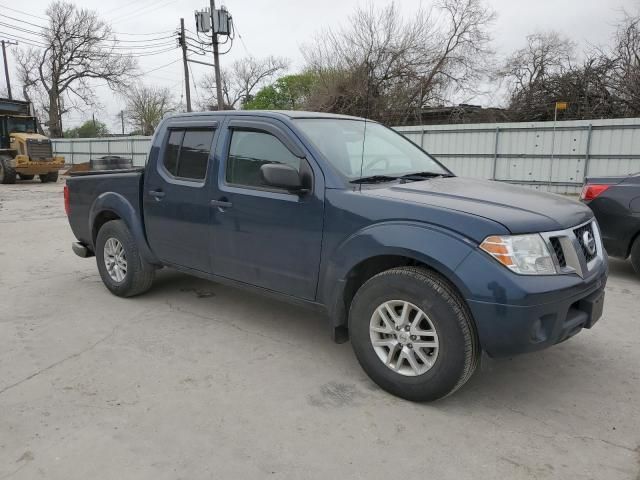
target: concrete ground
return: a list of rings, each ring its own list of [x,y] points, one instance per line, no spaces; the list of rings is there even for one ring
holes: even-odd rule
[[[479,478],[640,479],[640,282],[626,262],[612,261],[604,317],[595,328],[547,351],[501,360],[483,359],[481,368],[464,388],[451,397],[433,404],[413,404],[393,397],[377,388],[360,369],[349,346],[331,343],[323,318],[315,313],[163,269],[152,291],[136,299],[119,299],[103,288],[93,259],[79,259],[70,250],[72,235],[63,212],[62,186],[31,182],[0,186],[0,479],[116,479],[385,478],[475,479]]]

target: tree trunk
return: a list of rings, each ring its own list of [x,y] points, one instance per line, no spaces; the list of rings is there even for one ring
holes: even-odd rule
[[[60,117],[57,90],[53,85],[49,93],[49,136],[52,138],[62,138],[63,134],[61,130],[60,123]]]

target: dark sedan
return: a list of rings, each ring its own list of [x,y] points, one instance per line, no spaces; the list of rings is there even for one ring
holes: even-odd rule
[[[581,200],[592,209],[599,223],[605,248],[610,256],[630,259],[636,272],[640,275],[640,173],[634,175],[603,177],[587,177],[581,195]]]

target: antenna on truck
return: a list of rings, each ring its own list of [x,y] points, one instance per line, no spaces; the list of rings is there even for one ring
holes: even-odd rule
[[[366,103],[365,108],[364,127],[362,144],[361,159],[360,176],[360,180],[363,176],[364,159],[366,139],[367,128],[367,124],[369,113],[370,84],[369,79],[369,64],[367,60],[366,65]],[[362,189],[362,184],[363,183],[359,182],[359,191],[363,190]]]

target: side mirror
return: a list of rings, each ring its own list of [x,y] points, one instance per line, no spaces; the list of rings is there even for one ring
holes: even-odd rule
[[[308,190],[304,186],[300,173],[290,165],[272,163],[270,164],[265,164],[260,167],[260,171],[262,180],[266,185],[287,190],[292,192],[303,193]]]

